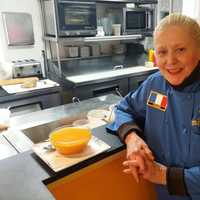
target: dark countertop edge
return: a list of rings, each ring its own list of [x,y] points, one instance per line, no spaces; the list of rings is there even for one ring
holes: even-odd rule
[[[114,150],[109,151],[101,153],[93,157],[79,163],[70,167],[59,172],[55,173],[55,175],[42,181],[45,185],[47,185],[60,179],[66,176],[84,168],[99,161],[103,160],[103,159],[108,157],[125,149],[125,146],[123,146]]]
[[[116,76],[115,77],[105,78],[95,80],[87,81],[79,83],[75,83],[69,80],[68,81],[65,77],[65,81],[69,82],[71,84],[75,87],[85,86],[88,85],[92,84],[105,82],[112,81],[125,78],[127,77],[129,78],[137,76],[148,75],[149,73],[149,75],[153,73],[158,71],[158,69],[151,69],[153,70],[142,72],[137,72],[133,74],[128,74]]]
[[[68,175],[77,171],[94,163],[121,151],[124,149],[125,149],[125,145],[122,143],[121,142],[117,135],[111,134],[106,131],[106,125],[104,125],[93,129],[93,135],[97,137],[105,142],[112,147],[106,151],[96,155],[96,156],[89,158],[72,166],[62,170],[58,172],[54,172],[47,164],[42,161],[41,160],[41,159],[36,156],[38,155],[32,155],[40,164],[49,175],[49,176],[51,176],[46,179],[42,180],[45,185],[46,185],[55,181]]]

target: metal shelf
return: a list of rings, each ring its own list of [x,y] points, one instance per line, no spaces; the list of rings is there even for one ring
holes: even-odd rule
[[[84,38],[82,37],[61,37],[57,38],[53,36],[44,36],[43,39],[47,41],[56,42],[83,42],[84,40]]]
[[[83,57],[79,57],[69,58],[71,57],[67,58],[60,58],[61,63],[63,61],[81,60],[84,59],[89,59],[94,58],[92,59],[99,58],[110,57],[114,55],[111,54],[103,54],[105,55],[93,56]],[[56,62],[59,60],[55,58],[53,59],[49,59],[53,61],[51,62]],[[116,55],[120,55],[119,54],[116,54]],[[122,55],[124,54],[120,54],[121,55]]]
[[[124,40],[132,40],[141,39],[142,37],[143,36],[139,34],[135,35],[137,34],[133,35],[127,35],[113,36],[109,36],[93,37],[86,37],[84,38],[84,42],[94,42],[109,41]]]
[[[157,4],[158,2],[158,0],[96,0],[97,3],[127,3],[142,4]]]
[[[135,34],[133,35],[127,35],[111,36],[104,36],[88,37],[66,37],[58,38],[58,39],[55,37],[46,36],[45,35],[44,40],[55,42],[62,42],[60,41],[65,42],[96,42],[109,41],[126,40],[134,40],[141,39],[144,37],[140,34]]]
[[[147,0],[149,1],[143,0],[137,0],[139,1],[135,1],[131,3],[140,4],[156,4],[159,2],[156,0]]]

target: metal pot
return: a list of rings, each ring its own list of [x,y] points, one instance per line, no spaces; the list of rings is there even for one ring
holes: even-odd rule
[[[78,57],[79,55],[79,50],[78,46],[73,46],[69,47],[69,57],[73,57],[71,58],[75,57]]]
[[[90,55],[90,47],[88,46],[83,46],[81,47],[80,48],[80,57],[89,57]]]

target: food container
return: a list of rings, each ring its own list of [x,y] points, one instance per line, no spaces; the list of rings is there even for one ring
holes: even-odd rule
[[[116,104],[113,104],[109,106],[109,109],[110,113],[109,118],[107,118],[108,123],[109,122],[113,122],[115,120],[115,116]]]
[[[145,63],[145,67],[154,67],[154,63],[149,61],[146,61]]]
[[[62,127],[60,128],[59,128],[50,133],[50,141],[53,146],[59,153],[67,155],[68,154],[73,154],[81,152],[87,145],[92,136],[91,130],[87,128],[73,127]]]
[[[122,35],[121,34],[121,24],[112,24],[112,34],[116,36]]]
[[[153,49],[149,49],[148,54],[148,61],[150,62],[154,62],[155,60],[155,53]]]
[[[68,54],[69,52],[69,57],[73,57],[71,58],[76,57],[80,56],[79,55],[79,50],[78,46],[71,46],[70,48],[69,46],[68,52],[69,50]]]
[[[11,111],[9,109],[5,108],[1,108],[0,111],[0,124],[2,125],[9,126]]]
[[[75,127],[82,127],[89,128],[89,123],[90,123],[88,119],[80,119],[75,121],[74,121],[72,125]]]
[[[95,44],[91,46],[92,50],[92,56],[99,56],[100,54],[100,46],[97,44]]]
[[[90,47],[88,46],[84,46],[80,47],[80,57],[84,57],[82,58],[86,57],[89,57],[90,55]]]
[[[88,117],[89,121],[98,120],[107,120],[109,118],[110,114],[111,113],[107,110],[101,109],[95,109],[90,111],[89,111],[87,115],[87,119]]]

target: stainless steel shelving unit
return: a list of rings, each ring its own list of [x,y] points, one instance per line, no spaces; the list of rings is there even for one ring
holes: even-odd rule
[[[55,23],[54,25],[55,31],[56,29],[55,33],[55,37],[47,37],[46,34],[46,30],[47,30],[46,26],[45,17],[44,4],[43,4],[45,0],[39,0],[40,2],[41,8],[41,12],[43,24],[43,37],[45,45],[45,50],[47,53],[47,43],[45,42],[55,42],[56,46],[56,50],[58,66],[59,76],[61,77],[62,72],[61,67],[60,55],[59,44],[58,42],[59,40],[57,28],[57,24]],[[56,14],[55,9],[56,11],[55,5],[56,7],[56,1],[58,0],[52,0],[53,2],[53,9],[52,7],[54,15],[53,17],[55,22],[58,21],[56,19]],[[47,60],[46,60],[46,64],[48,64]],[[46,69],[48,69],[47,65],[46,67],[45,65]],[[47,58],[45,55],[46,59],[47,59]],[[52,58],[52,55],[51,56]]]
[[[59,43],[63,43],[63,42],[67,44],[67,43],[71,44],[72,43],[76,44],[78,42],[82,42],[86,43],[97,42],[118,41],[135,40],[139,40],[143,38],[144,36],[138,34],[132,35],[126,35],[112,36],[92,37],[59,37],[58,35],[57,26],[55,22],[55,36],[47,36],[46,32],[46,28],[44,10],[44,6],[43,2],[46,0],[38,0],[40,1],[42,14],[43,24],[44,29],[43,30],[43,39],[45,43],[45,51],[48,52],[47,49],[48,48],[47,45],[49,42],[49,48],[51,44],[51,42],[55,43],[56,47],[56,54],[58,66],[58,70],[60,77],[62,73],[61,64],[60,51],[59,47]],[[113,0],[115,1],[109,0],[102,0],[102,2],[112,3],[130,3],[141,4],[145,4],[145,2],[148,2],[148,4],[155,4],[158,2],[155,0]],[[58,0],[52,0],[53,4],[54,14],[54,19],[56,22],[56,11],[55,13],[56,1]],[[50,56],[52,59],[52,54],[50,53],[51,54]],[[101,1],[96,0],[98,1],[96,2],[101,2]],[[47,67],[46,65],[46,69],[48,69]]]

